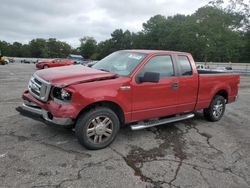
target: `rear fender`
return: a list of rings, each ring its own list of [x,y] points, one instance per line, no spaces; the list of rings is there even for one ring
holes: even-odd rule
[[[210,94],[210,101],[212,101],[216,94],[220,93],[219,92],[224,90],[227,94],[227,96],[229,96],[231,92],[231,88],[227,85],[223,83],[216,85],[213,89]],[[227,98],[226,100],[228,100]]]

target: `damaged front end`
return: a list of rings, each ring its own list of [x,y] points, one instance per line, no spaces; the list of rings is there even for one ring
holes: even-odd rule
[[[65,126],[73,125],[74,121],[71,115],[72,110],[74,110],[71,105],[62,105],[62,104],[70,101],[70,94],[65,90],[61,88],[55,87],[49,82],[44,80],[35,74],[31,78],[28,85],[28,90],[25,91],[22,96],[23,100],[22,106],[15,108],[21,114],[30,118],[44,122],[49,124],[53,124]],[[61,94],[58,93],[60,90]]]

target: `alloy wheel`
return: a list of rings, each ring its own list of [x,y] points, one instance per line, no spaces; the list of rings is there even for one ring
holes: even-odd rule
[[[104,142],[109,139],[112,134],[114,126],[112,121],[109,117],[105,116],[97,116],[97,117],[90,121],[90,122],[87,127],[87,136],[89,141],[95,144],[99,144]]]

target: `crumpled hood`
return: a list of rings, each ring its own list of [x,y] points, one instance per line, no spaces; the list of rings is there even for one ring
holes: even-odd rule
[[[35,73],[36,75],[45,80],[49,82],[53,85],[57,85],[58,86],[63,87],[74,84],[96,81],[106,79],[112,79],[118,76],[114,73],[106,72],[98,70],[81,65],[72,65],[70,66],[65,66],[57,68],[52,68],[40,70]]]

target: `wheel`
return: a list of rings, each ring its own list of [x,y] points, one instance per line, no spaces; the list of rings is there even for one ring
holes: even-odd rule
[[[207,109],[204,109],[204,117],[208,120],[213,122],[218,121],[221,119],[224,113],[225,109],[225,98],[219,95],[216,95],[212,101],[210,105]]]
[[[81,144],[87,148],[93,150],[105,148],[113,142],[118,132],[120,127],[120,123],[119,119],[115,113],[111,109],[104,107],[100,107],[93,109],[86,113],[83,113],[77,120],[75,128],[75,132],[78,139]]]
[[[43,68],[44,69],[50,68],[47,66],[49,65],[44,65]]]

